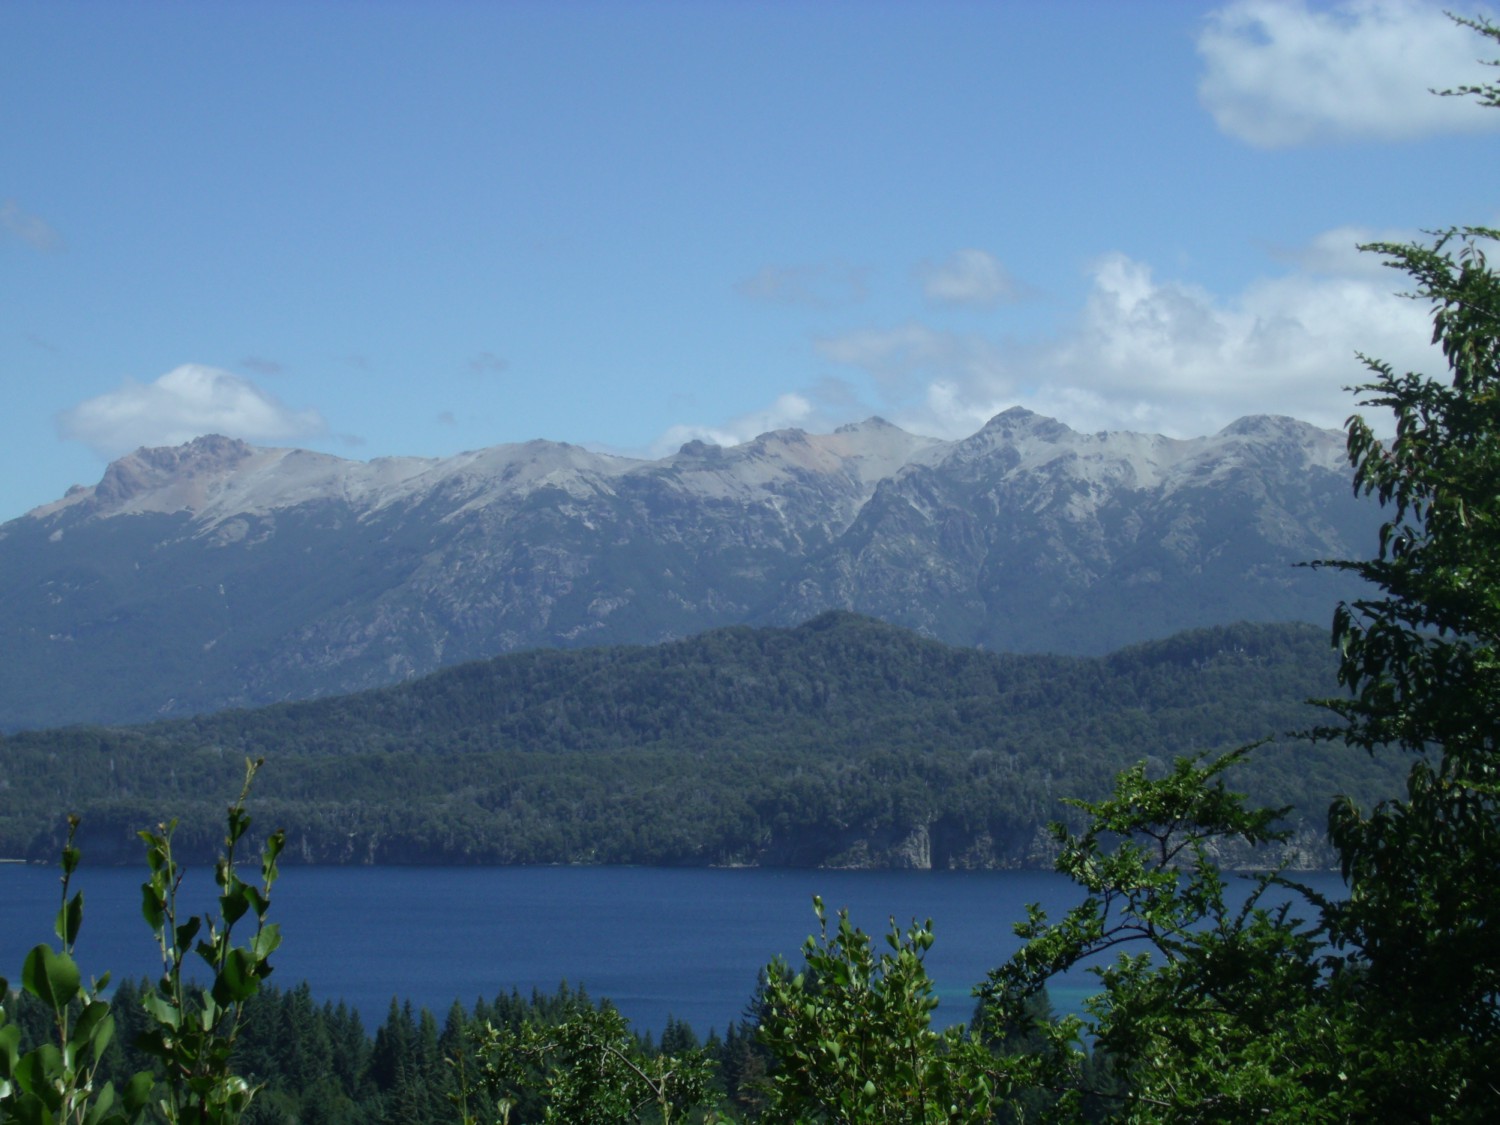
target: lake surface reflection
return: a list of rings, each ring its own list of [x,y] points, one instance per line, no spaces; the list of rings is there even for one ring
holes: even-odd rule
[[[846,906],[854,923],[880,939],[892,916],[902,926],[931,917],[937,937],[926,962],[940,993],[939,1021],[965,1022],[972,1012],[971,988],[1019,944],[1010,929],[1031,901],[1041,902],[1055,918],[1080,898],[1076,887],[1058,875],[1041,872],[928,872],[572,867],[452,868],[284,868],[274,891],[271,916],[284,930],[272,983],[288,988],[306,979],[318,1000],[344,1000],[359,1010],[371,1032],[383,1020],[393,996],[433,1009],[440,1019],[455,998],[465,1005],[510,989],[553,991],[562,979],[612,1000],[636,1028],[659,1032],[669,1013],[705,1033],[738,1019],[755,987],[758,970],[778,954],[798,965],[802,943],[815,926],[810,899],[819,893],[831,912]],[[139,911],[142,869],[89,869],[85,862],[73,884],[85,894],[85,917],[77,954],[84,973],[139,977],[160,971],[152,940]],[[56,868],[3,864],[0,875],[0,974],[16,980],[27,949],[50,940],[59,887]],[[182,901],[189,911],[203,912],[214,904],[211,874],[205,867],[188,880]],[[1081,972],[1052,990],[1057,1007],[1071,1010],[1092,990],[1093,977]]]

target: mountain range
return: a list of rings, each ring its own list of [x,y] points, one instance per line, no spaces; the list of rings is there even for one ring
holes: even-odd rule
[[[1368,554],[1379,511],[1352,494],[1342,435],[1281,416],[1245,417],[1208,438],[1180,439],[1126,432],[1084,434],[1020,408],[1003,412],[966,439],[940,442],[873,419],[823,435],[782,429],[730,448],[691,442],[659,461],[624,458],[547,440],[497,446],[441,459],[384,458],[366,462],[209,436],[172,448],[141,449],[110,464],[101,480],[0,526],[0,729],[171,717],[345,692],[409,679],[450,664],[526,649],[659,642],[729,625],[790,625],[828,610],[853,610],[952,644],[1002,651],[1098,654],[1184,629],[1242,620],[1327,622],[1336,601],[1356,592],[1346,575],[1296,567],[1300,561]]]

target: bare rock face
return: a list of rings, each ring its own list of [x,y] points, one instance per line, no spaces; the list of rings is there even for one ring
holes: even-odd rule
[[[166,497],[173,497],[185,508],[202,506],[202,490],[210,489],[216,479],[232,474],[237,467],[254,454],[252,448],[244,442],[210,434],[178,447],[141,449],[112,463],[91,498],[99,511],[114,512],[124,511],[138,498],[148,497],[157,505],[171,502]]]
[[[730,624],[791,624],[828,609],[854,609],[953,643],[1017,650],[1094,653],[1187,628],[1242,619],[1326,621],[1348,580],[1295,563],[1367,553],[1377,519],[1373,506],[1352,498],[1341,435],[1282,417],[1243,418],[1214,436],[1184,441],[1134,433],[1079,434],[1054,420],[1014,408],[960,442],[921,438],[875,418],[825,435],[780,430],[728,449],[694,442],[660,461],[636,461],[542,440],[435,459],[387,458],[365,462],[208,436],[172,449],[142,449],[110,465],[101,481],[0,527],[0,729],[83,721],[127,721],[354,690],[416,676],[440,666],[529,647],[655,642]]]

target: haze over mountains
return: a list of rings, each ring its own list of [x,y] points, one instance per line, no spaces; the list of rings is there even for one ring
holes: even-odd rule
[[[1295,568],[1300,561],[1368,554],[1378,517],[1374,505],[1352,497],[1342,435],[1279,416],[1246,417],[1210,437],[1182,440],[1135,433],[1080,434],[1053,420],[1014,408],[960,442],[917,437],[875,418],[824,436],[780,430],[728,449],[693,442],[660,461],[631,460],[541,440],[435,459],[389,458],[365,463],[302,450],[260,448],[212,435],[174,448],[142,449],[111,464],[100,482],[0,526],[0,728],[135,720],[339,693],[406,679],[448,664],[527,648],[657,642],[729,624],[789,625],[830,609],[856,610],[951,643],[1000,650],[1097,654],[1183,629],[1240,620],[1325,622],[1350,583],[1336,573]]]

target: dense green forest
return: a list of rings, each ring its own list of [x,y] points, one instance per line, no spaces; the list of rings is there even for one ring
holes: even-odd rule
[[[247,756],[267,759],[257,790],[261,822],[286,829],[288,861],[330,863],[589,863],[983,867],[1051,864],[1043,826],[1069,814],[1061,798],[1101,796],[1121,768],[1275,737],[1237,780],[1260,802],[1294,806],[1294,824],[1316,826],[1337,792],[1365,800],[1392,791],[1396,776],[1379,762],[1285,740],[1317,719],[1306,698],[1338,691],[1326,632],[1307,625],[1242,625],[1195,631],[1100,658],[999,655],[948,646],[870,619],[834,612],[792,629],[730,628],[659,646],[527,652],[449,669],[409,684],[350,696],[136,727],[70,728],[13,735],[0,743],[0,855],[44,859],[57,855],[69,811],[83,816],[80,841],[94,862],[134,862],[138,828],[175,816],[182,854],[206,856],[216,849],[223,801]],[[1301,840],[1304,863],[1320,857],[1315,826]]]
[[[443,1125],[461,1120],[458,1104],[467,1083],[466,1112],[482,1120],[497,1120],[496,1097],[478,1086],[468,1068],[482,1068],[482,1041],[494,1034],[515,1037],[576,1022],[613,1029],[617,1045],[644,1067],[690,1058],[704,1069],[704,1100],[719,1104],[723,1120],[754,1120],[769,1102],[768,1076],[775,1059],[756,1037],[765,993],[751,986],[744,1016],[722,1032],[711,1028],[703,1035],[684,1022],[669,1019],[660,1037],[632,1032],[605,1001],[563,982],[554,993],[502,993],[466,1007],[455,1000],[442,1017],[393,998],[383,1023],[369,1030],[358,1013],[341,1002],[319,1001],[306,985],[261,988],[246,1004],[233,1055],[233,1069],[260,1089],[241,1119],[244,1125]],[[118,1025],[94,1079],[123,1086],[133,1074],[152,1067],[152,1058],[131,1044],[149,1031],[150,1022],[140,1002],[150,985],[126,980],[110,997]],[[543,1121],[549,1103],[545,1060],[522,1060],[511,1100],[511,1122]],[[13,1017],[22,1050],[45,1041],[49,1030],[46,1007],[23,992],[15,998]],[[1034,1104],[1053,1104],[1056,1096],[1036,1089],[1028,1099]],[[1108,1082],[1103,1065],[1092,1068],[1093,1076]]]
[[[341,1003],[317,1000],[305,984],[284,989],[268,985],[247,1002],[235,1045],[234,1070],[262,1088],[243,1118],[245,1125],[385,1125],[437,1125],[455,1120],[460,1074],[451,1062],[467,1054],[476,1031],[485,1026],[517,1031],[527,1024],[555,1025],[582,1013],[609,1009],[607,1003],[563,983],[555,993],[503,993],[467,1008],[455,1001],[440,1021],[432,1012],[394,999],[382,1025],[368,1030],[358,1013]],[[753,1080],[765,1073],[765,1057],[754,1041],[754,1022],[747,1017],[720,1034],[710,1031],[704,1040],[689,1025],[670,1020],[660,1037],[629,1035],[630,1047],[647,1057],[702,1049],[716,1064],[718,1090],[731,1102],[754,1103]],[[153,1058],[133,1045],[151,1024],[141,1002],[151,989],[147,982],[123,981],[110,998],[117,1025],[95,1080],[123,1086],[132,1074],[151,1067]],[[19,993],[11,1016],[23,1051],[45,1041],[49,1032],[47,1007],[28,994]],[[514,1110],[517,1121],[540,1119],[541,1092],[533,1090]]]

